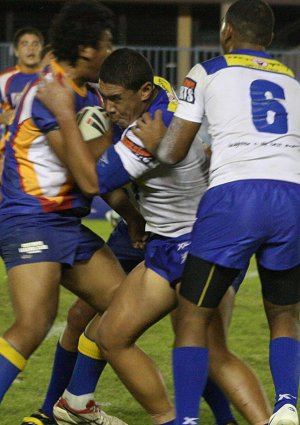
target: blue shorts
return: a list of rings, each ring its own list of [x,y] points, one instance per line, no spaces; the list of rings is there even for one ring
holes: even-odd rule
[[[246,269],[251,256],[255,253],[259,264],[268,269],[275,270],[284,270],[292,268],[300,264],[300,184],[271,180],[243,180],[229,183],[214,187],[208,190],[200,202],[197,214],[197,218],[193,229],[190,253],[204,260],[226,267],[241,269]]]
[[[152,236],[146,246],[145,261],[145,266],[158,274],[168,281],[173,288],[180,281],[183,273],[184,266],[190,245],[191,233],[183,235],[176,238],[170,238],[157,235]]]
[[[75,262],[88,260],[95,252],[103,247],[104,241],[85,226],[81,224],[80,219],[73,217],[65,217],[60,214],[52,213],[32,216],[26,215],[13,216],[7,215],[0,216],[0,254],[5,263],[7,270],[17,265],[41,262],[54,262],[69,266],[73,266]]]
[[[121,220],[111,234],[106,244],[110,247],[121,264],[125,272],[128,273],[138,264],[144,260],[145,250],[141,249],[134,248],[128,232],[128,227],[125,222]]]

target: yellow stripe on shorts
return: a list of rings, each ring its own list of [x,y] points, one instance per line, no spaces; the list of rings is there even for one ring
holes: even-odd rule
[[[215,270],[215,265],[213,265],[209,274],[208,278],[206,282],[203,290],[197,305],[198,306],[200,307],[205,297],[210,284],[212,279],[213,274]]]
[[[0,338],[0,354],[4,357],[17,368],[21,371],[25,368],[27,361],[20,353],[7,342],[4,338]]]

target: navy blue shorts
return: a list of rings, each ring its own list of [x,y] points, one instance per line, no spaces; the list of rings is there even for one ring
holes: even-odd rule
[[[229,183],[214,187],[208,190],[202,199],[198,208],[197,217],[192,234],[190,253],[204,260],[226,267],[241,269],[246,269],[251,257],[255,252],[259,264],[268,269],[275,270],[284,270],[292,268],[300,264],[300,184],[271,180],[243,180]]]
[[[33,216],[23,215],[16,216],[4,215],[0,216],[0,254],[5,263],[7,270],[17,265],[41,262],[53,262],[60,263],[64,265],[73,266],[75,262],[88,260],[95,252],[103,247],[104,241],[85,226],[81,224],[80,219],[73,217],[65,217],[60,214],[52,213]]]
[[[106,244],[110,247],[121,264],[125,272],[128,273],[138,264],[144,260],[145,250],[141,249],[134,248],[128,232],[128,227],[125,222],[121,220],[111,234]]]
[[[183,273],[184,263],[185,263],[190,245],[191,234],[189,233],[175,238],[170,238],[157,235],[152,236],[146,246],[145,261],[145,266],[164,278],[174,287],[181,279]]]

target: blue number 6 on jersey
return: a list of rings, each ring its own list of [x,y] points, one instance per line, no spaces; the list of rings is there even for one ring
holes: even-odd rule
[[[260,132],[264,132],[280,134],[285,134],[288,128],[287,113],[283,105],[278,100],[285,99],[284,90],[278,85],[272,82],[265,80],[254,80],[250,88],[250,93],[252,104],[252,117],[255,128]]]

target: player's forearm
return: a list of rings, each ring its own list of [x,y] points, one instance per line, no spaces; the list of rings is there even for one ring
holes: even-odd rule
[[[172,165],[177,163],[184,159],[186,156],[197,132],[199,128],[200,124],[198,123],[191,122],[175,117],[173,117],[170,125],[155,153],[155,156],[162,162],[166,164]]]
[[[65,156],[66,164],[82,192],[87,196],[93,196],[99,193],[99,189],[96,168],[96,162],[87,146],[83,140],[77,124],[75,112],[67,111],[63,111],[57,118],[63,138],[65,149]]]
[[[114,210],[122,217],[123,217],[125,221],[129,222],[129,221],[137,219],[140,215],[140,214],[134,205],[133,205],[123,188],[119,188],[102,196],[103,198],[108,204]]]

